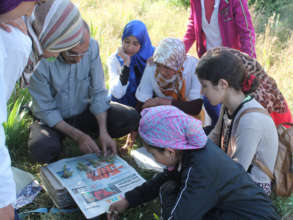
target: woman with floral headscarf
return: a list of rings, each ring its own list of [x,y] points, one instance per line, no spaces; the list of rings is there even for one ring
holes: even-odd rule
[[[235,56],[239,58],[244,66],[246,74],[249,76],[253,75],[257,80],[259,84],[255,91],[252,94],[255,98],[268,112],[271,116],[276,126],[277,126],[283,123],[293,123],[292,115],[286,100],[284,96],[281,92],[276,82],[264,69],[261,65],[256,59],[251,57],[245,53],[235,49],[224,47],[215,48],[210,50],[210,54],[215,52],[219,53],[222,51],[227,51],[231,53]]]
[[[206,96],[210,101],[214,105],[222,103],[222,110],[219,119],[215,127],[208,136],[217,144],[234,160],[241,164],[251,177],[267,194],[271,194],[271,180],[276,160],[278,151],[278,135],[274,122],[264,107],[269,111],[270,109],[262,103],[260,98],[265,97],[263,84],[266,77],[263,71],[257,72],[261,69],[253,58],[243,54],[237,50],[228,48],[216,48],[209,50],[200,60],[196,72],[202,85],[202,94]],[[267,167],[266,171],[259,166],[258,161],[262,162]],[[268,103],[275,99],[268,99]],[[267,93],[272,92],[271,88]],[[253,70],[255,74],[251,74]],[[253,98],[252,94],[256,94]]]
[[[174,38],[165,38],[156,49],[153,56],[153,64],[147,64],[146,68],[139,86],[136,92],[136,97],[138,101],[142,103],[142,108],[145,108],[160,105],[172,105],[177,107],[186,113],[194,116],[199,114],[202,109],[202,101],[200,93],[201,86],[195,73],[195,69],[198,61],[193,57],[186,54],[184,45],[181,40]]]
[[[143,140],[145,147],[154,157],[156,161],[165,165],[169,168],[163,172],[158,174],[142,185],[126,193],[125,198],[111,205],[109,209],[108,219],[112,219],[113,216],[123,212],[128,208],[133,208],[141,204],[152,200],[159,196],[161,205],[161,215],[163,220],[171,219],[173,220],[198,219],[210,220],[219,219],[223,220],[230,219],[252,219],[256,220],[271,219],[279,219],[267,195],[258,187],[254,183],[248,176],[242,167],[225,154],[221,149],[208,139],[203,130],[200,121],[184,113],[174,106],[156,106],[158,107],[148,108],[142,111],[142,116],[139,127],[139,133]]]

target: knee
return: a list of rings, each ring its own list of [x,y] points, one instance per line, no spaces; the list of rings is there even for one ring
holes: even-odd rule
[[[32,161],[42,163],[48,163],[53,161],[57,159],[57,158],[60,154],[61,150],[61,143],[59,138],[56,138],[53,134],[53,136],[45,129],[43,129],[34,125],[31,128],[28,143],[29,156]]]
[[[30,159],[34,162],[43,163],[49,163],[54,161],[57,159],[61,152],[60,148],[55,145],[49,146],[47,143],[45,147],[44,144],[44,142],[35,142],[37,143],[33,143],[28,146],[29,148],[29,155]]]
[[[139,113],[133,108],[132,108],[130,109],[129,110],[129,117],[128,119],[132,126],[130,127],[134,128],[131,130],[136,130],[138,128],[140,117]]]

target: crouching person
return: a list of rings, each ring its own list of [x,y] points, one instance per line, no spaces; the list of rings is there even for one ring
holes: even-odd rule
[[[100,150],[96,143],[88,134],[94,133],[99,137],[102,149],[106,155],[108,147],[116,154],[116,143],[112,138],[121,137],[138,128],[139,115],[134,108],[117,103],[110,103],[104,80],[104,74],[100,58],[98,44],[95,40],[90,38],[89,28],[84,22],[83,38],[81,42],[73,48],[60,54],[55,61],[42,60],[30,82],[29,89],[33,99],[33,114],[39,120],[31,126],[28,144],[29,148],[29,154],[32,159],[39,162],[46,163],[56,160],[62,151],[62,147],[61,142],[63,137],[67,136],[76,141],[81,152],[86,153],[99,153]]]
[[[208,139],[203,130],[200,121],[184,113],[173,106],[160,106],[143,110],[139,128],[139,133],[142,138],[147,149],[154,157],[156,161],[166,165],[167,169],[142,185],[126,193],[125,198],[111,205],[109,209],[108,219],[112,218],[112,216],[125,210],[149,201],[159,196],[162,208],[162,219],[166,220],[173,219],[183,220],[188,219],[255,219],[279,219],[274,209],[270,200],[261,188],[256,185],[246,173],[244,169],[225,154],[221,149]]]

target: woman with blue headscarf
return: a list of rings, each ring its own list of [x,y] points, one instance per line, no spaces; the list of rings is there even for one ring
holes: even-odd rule
[[[135,107],[137,101],[135,97],[135,93],[140,81],[146,65],[147,59],[153,55],[154,49],[152,45],[148,34],[147,29],[144,23],[138,20],[133,20],[126,25],[123,31],[122,40],[122,47],[119,47],[116,53],[112,54],[109,58],[108,62],[108,66],[110,79],[110,87],[111,99],[120,103],[130,106]]]
[[[125,27],[123,31],[122,40],[122,46],[118,48],[116,52],[109,57],[108,61],[108,65],[110,81],[110,92],[112,101],[114,101],[130,106],[135,107],[137,103],[135,95],[136,91],[142,77],[147,61],[153,54],[155,48],[153,47],[147,31],[147,29],[144,23],[138,20],[133,20],[128,23]],[[132,132],[128,135],[126,143],[121,149],[122,153],[132,148],[137,132]]]

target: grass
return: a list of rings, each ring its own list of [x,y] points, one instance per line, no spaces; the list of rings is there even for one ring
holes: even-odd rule
[[[176,37],[182,39],[185,32],[188,21],[189,12],[188,8],[178,6],[178,4],[173,4],[178,0],[130,0],[126,1],[116,0],[109,1],[101,0],[72,0],[80,8],[82,15],[89,25],[93,37],[99,42],[100,48],[100,53],[106,78],[108,81],[107,58],[121,45],[121,36],[123,28],[131,19],[138,19],[144,21],[148,29],[153,45],[157,46],[160,41],[166,37]],[[293,80],[293,37],[292,33],[293,23],[291,18],[293,13],[289,13],[290,6],[282,8],[283,14],[269,18],[254,13],[255,26],[257,27],[257,34],[256,47],[258,59],[272,77],[276,80],[290,107],[293,111],[293,87],[290,85]],[[9,101],[9,119],[5,126],[7,137],[7,141],[12,159],[12,164],[15,166],[30,172],[39,177],[39,171],[41,164],[30,162],[27,155],[28,150],[27,147],[28,129],[33,119],[28,115],[23,113],[21,106],[28,103],[31,100],[27,90],[21,90],[17,87],[16,91]],[[160,215],[158,201],[153,202],[135,209],[129,210],[120,218],[124,220],[140,219],[156,219]],[[25,219],[83,219],[83,215],[79,212],[68,214],[31,214]],[[21,209],[21,211],[31,210],[41,207],[52,208],[53,204],[47,193],[42,192],[33,203]],[[274,198],[274,203],[281,214],[286,216],[293,212],[293,196],[286,199],[280,198]],[[75,156],[80,154],[74,142],[68,139],[64,142],[66,155]],[[138,170],[141,175],[148,179],[152,176],[152,173]],[[117,140],[119,147],[124,143],[125,138],[121,138]],[[130,157],[126,157],[127,161],[135,167],[134,163]],[[194,46],[190,51],[191,54],[196,55]]]

